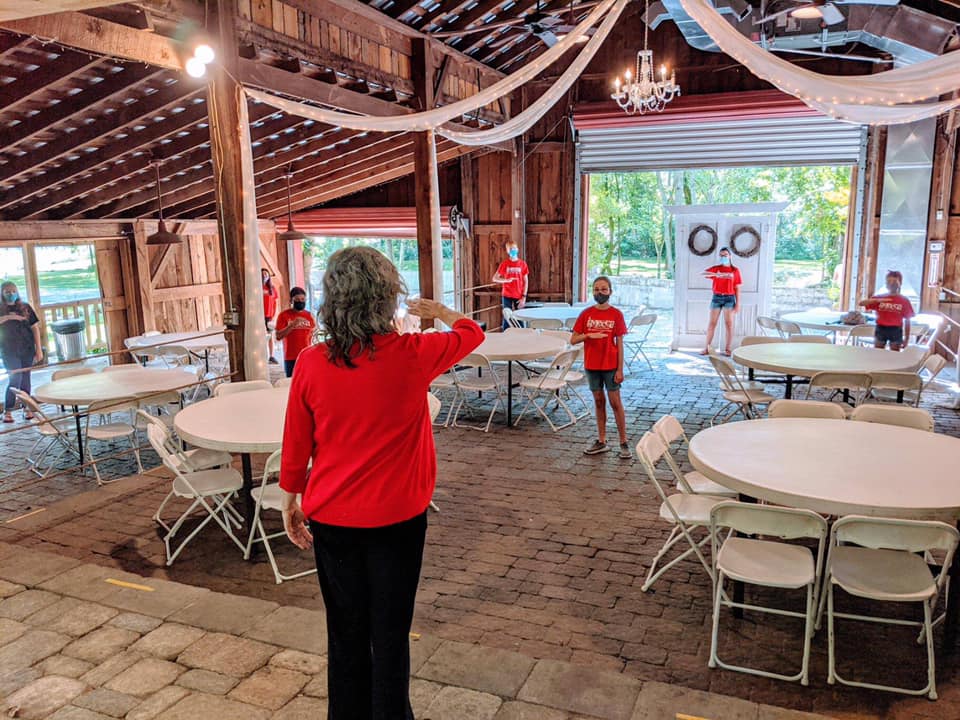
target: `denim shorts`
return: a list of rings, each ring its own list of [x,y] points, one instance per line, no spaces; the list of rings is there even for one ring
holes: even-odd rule
[[[586,369],[585,371],[588,382],[589,389],[593,392],[600,391],[605,388],[609,392],[619,391],[621,387],[620,383],[615,382],[616,370],[605,370],[603,371]]]
[[[736,296],[731,294],[714,294],[711,299],[710,308],[715,310],[724,309],[734,309],[736,306]]]

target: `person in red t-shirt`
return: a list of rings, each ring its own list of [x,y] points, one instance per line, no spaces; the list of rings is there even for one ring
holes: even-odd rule
[[[586,308],[577,318],[570,341],[573,344],[584,343],[584,367],[595,402],[598,436],[597,441],[583,452],[589,455],[603,453],[609,449],[606,443],[606,402],[608,398],[615,417],[620,443],[619,457],[623,459],[632,458],[627,439],[625,415],[619,389],[623,381],[624,351],[622,338],[628,331],[622,312],[608,303],[613,289],[608,277],[599,276],[593,282],[593,295],[596,305]],[[608,393],[605,399],[604,388]]]
[[[519,259],[519,250],[517,244],[513,241],[508,241],[505,245],[508,256],[507,260],[502,261],[494,275],[491,281],[502,285],[502,307],[513,311],[524,307],[527,298],[529,269],[526,263]],[[502,329],[506,330],[509,324],[505,317],[502,324]]]
[[[268,357],[270,364],[278,364],[274,356],[274,341],[271,324],[273,323],[277,312],[278,298],[278,292],[272,281],[270,273],[266,268],[262,268],[261,272],[262,276],[264,312],[266,332],[268,340],[268,346],[269,352]]]
[[[283,341],[285,373],[287,377],[292,377],[297,358],[302,351],[311,344],[312,336],[316,324],[310,312],[306,310],[306,294],[304,288],[294,287],[291,291],[291,307],[282,311],[278,316],[276,322],[276,339]]]
[[[720,263],[704,270],[704,276],[712,280],[713,294],[710,305],[710,316],[706,336],[706,343],[701,355],[709,355],[720,316],[722,311],[725,327],[725,346],[724,355],[731,355],[731,345],[734,333],[734,317],[739,308],[740,300],[740,286],[742,282],[740,271],[732,263],[729,249],[724,247],[719,250]]]
[[[408,311],[426,321],[438,319],[453,329],[447,332],[399,334],[393,321],[404,286],[396,267],[376,249],[362,246],[340,250],[329,258],[323,281],[324,299],[319,315],[329,339],[300,353],[290,389],[283,436],[280,481],[284,526],[289,539],[302,550],[313,546],[326,614],[328,641],[328,716],[333,720],[364,718],[413,719],[409,701],[409,640],[427,526],[426,512],[436,481],[436,456],[427,395],[431,381],[479,347],[485,334],[471,319],[432,300],[408,300]]]
[[[910,320],[915,314],[910,300],[901,294],[903,278],[899,271],[889,271],[885,277],[888,294],[874,296],[860,303],[865,308],[876,312],[875,347],[883,349],[889,344],[891,350],[898,351],[908,345],[911,325]]]

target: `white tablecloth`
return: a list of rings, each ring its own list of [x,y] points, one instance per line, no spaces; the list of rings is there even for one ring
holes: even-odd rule
[[[180,369],[166,369],[144,368],[134,365],[115,370],[79,375],[51,382],[36,389],[33,395],[42,402],[66,406],[87,406],[94,402],[119,400],[125,398],[134,398],[174,390],[196,382],[196,375]]]

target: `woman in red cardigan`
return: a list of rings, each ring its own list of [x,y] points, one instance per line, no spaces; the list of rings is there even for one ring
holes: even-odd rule
[[[399,334],[392,323],[404,285],[395,267],[380,253],[366,246],[341,250],[330,257],[323,282],[325,299],[319,314],[329,340],[301,352],[294,371],[285,423],[280,486],[284,492],[284,526],[291,541],[303,550],[313,546],[326,613],[329,648],[329,720],[413,720],[409,699],[409,637],[425,539],[426,514],[436,479],[436,458],[426,396],[431,380],[473,351],[485,337],[480,327],[467,317],[429,299],[409,302],[410,312],[426,320],[438,319],[452,328],[450,332]]]

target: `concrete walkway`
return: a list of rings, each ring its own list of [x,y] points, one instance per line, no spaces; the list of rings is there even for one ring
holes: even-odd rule
[[[326,639],[323,613],[132,574],[0,542],[0,711],[13,718],[64,720],[150,719],[319,720],[326,718]],[[514,652],[414,635],[412,692],[415,712],[420,720],[672,720],[686,716],[714,720],[815,720],[822,717],[656,682],[641,682],[618,673],[586,668],[555,660],[536,660]]]

